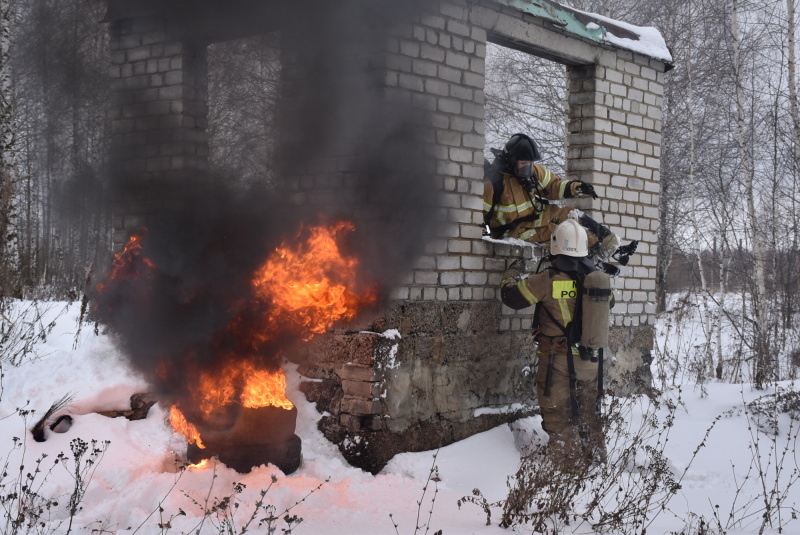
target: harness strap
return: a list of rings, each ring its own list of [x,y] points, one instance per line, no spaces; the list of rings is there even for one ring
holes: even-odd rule
[[[494,162],[484,169],[484,178],[488,180],[492,185],[493,189],[492,204],[489,211],[484,216],[484,222],[487,227],[490,227],[490,221],[495,211],[497,205],[504,189],[503,177],[503,173],[500,166],[499,160],[503,152],[495,148],[490,150],[495,156]]]
[[[609,298],[612,294],[612,289],[608,289],[589,287],[591,288],[585,288],[584,290],[588,296],[592,297],[603,298]]]
[[[596,402],[596,413],[599,419],[601,415],[601,410],[604,387],[603,376],[604,372],[603,370],[604,354],[602,346],[598,351],[598,390]]]
[[[577,376],[574,364],[573,347],[569,346],[567,354],[569,379],[570,397],[571,413],[574,421],[578,421],[579,411],[577,389]]]
[[[577,376],[574,365],[573,352],[573,348],[570,347],[566,356],[568,364],[571,416],[573,421],[577,421],[579,414],[579,401],[577,393]],[[552,384],[554,372],[554,361],[558,354],[549,354],[549,358],[545,381],[544,396],[550,397],[552,393]],[[597,402],[597,409],[599,415],[599,408],[600,398],[598,395]]]
[[[579,401],[577,393],[578,389],[577,378],[574,361],[574,354],[575,348],[570,342],[566,326],[562,325],[544,305],[542,308],[554,324],[558,326],[563,333],[566,340],[567,349],[566,353],[567,359],[569,382],[571,414],[573,421],[577,422],[579,415]],[[551,378],[551,367],[553,363],[553,355],[551,355],[546,382],[545,395],[548,395]],[[577,316],[579,310],[577,306],[575,311]],[[580,303],[581,297],[579,294],[578,303]],[[582,289],[582,280],[579,285]],[[573,281],[578,279],[577,276]]]
[[[525,216],[517,219],[507,224],[502,225],[495,227],[490,227],[490,231],[494,234],[502,236],[508,231],[516,227],[523,222],[535,220],[540,214],[535,209],[532,213]],[[492,211],[490,211],[487,218],[491,216]]]

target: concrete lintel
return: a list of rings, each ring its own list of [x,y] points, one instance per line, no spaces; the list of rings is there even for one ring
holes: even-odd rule
[[[549,0],[491,0],[508,8],[500,11],[489,3],[473,7],[471,13],[473,22],[487,31],[489,41],[525,52],[532,53],[551,60],[569,65],[596,63],[611,66],[608,57],[615,58],[619,52],[629,50],[608,40],[605,35],[610,33],[619,38],[624,38],[633,42],[641,40],[639,34],[612,21],[579,11]],[[662,72],[670,70],[674,65],[663,59],[643,56],[641,61]],[[516,9],[518,16],[510,11]]]
[[[535,24],[531,18],[514,17],[511,13],[499,13],[489,7],[479,5],[474,7],[471,13],[473,22],[487,31],[488,40],[504,46],[543,57],[567,65],[597,64],[599,51],[610,51],[613,55],[613,49],[607,44],[580,37],[567,32],[562,28],[553,24]]]
[[[607,31],[605,27],[598,25],[598,21],[589,18],[585,14],[546,0],[496,0],[501,3],[543,19],[562,27],[568,32],[596,41],[602,41]],[[639,36],[624,29],[624,35],[620,36],[638,40]],[[589,22],[596,23],[589,28]],[[622,28],[614,28],[619,32]]]

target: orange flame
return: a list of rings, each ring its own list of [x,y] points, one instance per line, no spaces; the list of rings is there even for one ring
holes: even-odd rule
[[[147,234],[147,229],[140,229],[133,232],[121,251],[115,254],[112,264],[111,272],[108,276],[109,280],[116,281],[125,278],[135,278],[140,275],[136,260],[140,260],[144,267],[150,270],[155,269],[155,263],[148,256],[142,256],[142,251],[144,239]],[[101,282],[96,285],[97,292],[101,294],[108,288],[106,282]]]
[[[216,371],[210,371],[201,373],[199,380],[199,387],[194,397],[198,398],[199,410],[208,417],[216,408],[224,406],[232,402],[236,393],[236,382],[239,376],[238,370],[232,367],[228,367],[220,373]]]
[[[337,240],[342,233],[352,231],[354,225],[342,222],[331,227],[318,226],[309,228],[310,238],[293,250],[284,243],[277,248],[255,275],[253,282],[257,297],[271,304],[268,320],[270,325],[291,323],[300,328],[304,340],[309,340],[315,334],[323,333],[339,320],[353,320],[359,308],[376,300],[373,290],[368,290],[362,296],[356,293],[357,259],[344,256],[340,250]]]
[[[209,459],[204,459],[199,462],[194,464],[190,464],[186,467],[190,470],[202,470],[204,469],[209,465],[210,461]]]
[[[205,449],[201,439],[200,434],[195,426],[187,421],[183,414],[175,405],[170,408],[170,413],[169,422],[175,433],[181,434],[186,438],[188,443],[195,443],[198,448]]]
[[[285,375],[280,371],[274,373],[264,370],[260,371],[252,368],[242,393],[241,400],[244,407],[253,408],[257,408],[271,405],[288,410],[295,406],[285,397],[286,383]]]
[[[201,375],[200,380],[200,385],[197,392],[199,409],[205,416],[209,416],[219,407],[235,402],[249,408],[257,408],[271,405],[285,409],[291,409],[294,405],[285,397],[286,381],[285,376],[281,370],[274,372],[257,369],[255,365],[247,361],[240,361],[230,364],[220,372],[208,372]]]
[[[355,229],[351,223],[340,223],[335,225],[311,227],[300,233],[290,245],[285,242],[275,249],[255,273],[251,282],[255,298],[228,326],[227,335],[232,335],[241,352],[263,355],[263,344],[290,333],[306,341],[332,327],[336,322],[354,319],[361,308],[377,299],[374,289],[359,290],[358,260],[343,253],[338,243],[342,235]],[[223,368],[199,372],[192,389],[194,403],[199,413],[207,418],[220,408],[233,402],[252,409],[272,405],[288,410],[294,407],[285,395],[286,378],[280,370],[274,372],[260,368],[249,359],[249,354],[220,354],[220,361],[226,362]],[[174,429],[202,448],[199,432],[176,407],[171,407],[170,422]],[[183,355],[184,361],[180,366],[177,360],[163,361],[156,371],[167,382],[172,375],[192,368],[193,354],[188,351]],[[123,273],[125,261],[131,261],[138,254],[142,246],[133,240],[121,255],[119,268],[115,265],[115,272]]]

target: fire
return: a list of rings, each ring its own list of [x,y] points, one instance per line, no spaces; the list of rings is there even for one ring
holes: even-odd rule
[[[209,464],[209,459],[204,459],[199,462],[194,464],[190,464],[186,467],[191,470],[202,470],[206,468]]]
[[[220,373],[214,370],[200,374],[199,385],[196,396],[200,411],[208,417],[215,409],[229,404],[233,401],[236,394],[236,381],[239,377],[238,371],[232,367],[228,367]]]
[[[128,241],[120,252],[116,254],[112,263],[112,268],[108,278],[112,280],[118,281],[124,278],[135,278],[140,275],[141,267],[138,263],[142,263],[147,270],[155,269],[155,265],[151,258],[142,255],[142,251],[144,240],[147,234],[147,229],[140,229],[132,233]],[[97,292],[102,294],[106,288],[106,284],[102,282],[96,285]]]
[[[315,334],[322,334],[339,320],[352,320],[360,308],[376,299],[374,291],[368,289],[362,296],[356,292],[358,259],[344,256],[337,242],[342,235],[355,229],[352,224],[342,222],[330,227],[320,226],[309,228],[309,239],[293,249],[285,243],[278,247],[257,272],[253,281],[257,297],[271,304],[268,320],[271,325],[289,322],[298,327],[304,340],[309,340]]]
[[[200,434],[195,426],[187,421],[183,414],[175,405],[170,408],[170,413],[169,422],[175,433],[181,434],[186,438],[188,443],[195,443],[198,448],[205,449],[201,439]]]
[[[358,259],[347,255],[340,247],[341,239],[355,228],[350,222],[303,228],[293,240],[284,242],[269,254],[264,262],[252,275],[250,283],[252,294],[244,303],[219,303],[222,307],[237,306],[237,312],[226,327],[210,334],[200,346],[188,347],[179,354],[165,356],[152,372],[164,383],[185,385],[191,398],[184,407],[190,417],[208,418],[221,408],[233,403],[251,409],[270,405],[291,410],[294,405],[285,397],[286,379],[282,371],[273,371],[257,363],[288,342],[309,339],[328,330],[337,322],[352,320],[363,307],[376,301],[375,289],[367,288],[358,272]],[[159,276],[154,262],[145,253],[146,229],[133,234],[121,252],[116,255],[107,280],[108,284]],[[169,423],[176,432],[184,435],[188,442],[204,448],[197,428],[176,405],[170,409]],[[212,368],[199,364],[210,360],[217,364]],[[103,294],[105,287],[101,284],[97,286],[98,294]],[[195,370],[194,374],[187,377],[188,370]]]
[[[206,417],[210,416],[217,408],[234,402],[248,408],[257,408],[271,405],[289,410],[294,406],[285,395],[286,383],[285,376],[281,370],[273,372],[258,369],[255,365],[247,361],[239,361],[234,363],[230,363],[220,372],[209,372],[201,375],[198,391],[199,398],[199,408]]]
[[[268,371],[260,371],[253,369],[248,379],[242,394],[241,399],[243,406],[249,408],[257,408],[270,405],[279,407],[285,409],[290,409],[295,406],[285,397],[286,383],[285,375],[281,372],[272,373]]]

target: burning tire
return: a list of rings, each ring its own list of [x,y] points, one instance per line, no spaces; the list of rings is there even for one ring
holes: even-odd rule
[[[271,406],[254,408],[241,408],[233,421],[224,426],[219,419],[215,419],[213,424],[200,424],[196,426],[202,437],[204,449],[191,442],[187,450],[187,459],[194,464],[214,456],[227,466],[241,473],[247,473],[255,466],[272,463],[286,474],[292,473],[299,467],[302,457],[301,439],[295,434],[297,412],[296,408],[287,409]]]

